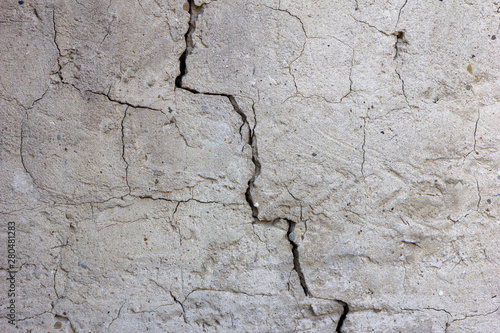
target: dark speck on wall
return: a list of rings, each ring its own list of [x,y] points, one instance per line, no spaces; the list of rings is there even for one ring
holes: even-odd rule
[[[317,156],[317,154],[316,153],[312,153],[312,156]]]
[[[491,202],[491,199],[488,199],[486,200],[488,204],[491,204],[492,200]]]
[[[497,39],[496,38],[496,35],[492,35],[491,38],[493,40]]]
[[[24,3],[24,1],[18,1],[19,5],[23,5]]]

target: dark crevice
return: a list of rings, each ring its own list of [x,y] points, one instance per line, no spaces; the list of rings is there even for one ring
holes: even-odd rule
[[[253,130],[250,135],[250,139],[249,141],[252,148],[252,161],[254,165],[254,172],[252,178],[248,182],[248,186],[245,194],[246,200],[250,207],[252,211],[252,215],[255,220],[258,220],[258,205],[254,201],[252,197],[252,193],[254,185],[256,179],[259,175],[261,171],[261,165],[258,158],[257,142]]]
[[[248,182],[248,186],[245,195],[247,201],[252,211],[252,215],[255,220],[259,222],[258,213],[258,205],[254,201],[252,197],[252,193],[254,186],[255,181],[261,172],[261,164],[259,160],[258,150],[257,145],[257,140],[255,132],[255,129],[257,125],[257,120],[255,108],[255,102],[252,106],[252,110],[254,117],[254,123],[253,128],[250,128],[249,140],[249,144],[252,149],[252,162],[254,165],[254,172],[251,178]]]
[[[186,73],[186,64],[187,52],[187,48],[182,54],[180,58],[179,57],[180,67],[180,73],[177,77],[175,81],[175,86],[178,88],[182,88],[182,79],[183,77]]]
[[[299,258],[298,245],[295,241],[296,235],[295,237],[294,230],[297,223],[287,219],[286,220],[289,226],[287,234],[288,239],[292,247],[293,261],[294,266],[293,268],[297,273],[299,277],[300,283],[304,293],[307,296],[311,296],[310,292],[306,283],[304,275],[301,267]]]
[[[344,322],[349,312],[349,305],[346,303],[342,301],[338,300],[338,302],[342,304],[344,309],[342,314],[339,319],[336,329],[335,333],[341,333]]]
[[[182,89],[191,90],[183,87],[182,82],[183,77],[187,74],[186,65],[186,61],[188,54],[192,52],[193,46],[192,35],[196,29],[196,22],[199,15],[202,11],[203,6],[196,6],[193,0],[189,0],[189,15],[190,13],[189,27],[185,35],[185,39],[186,47],[184,51],[181,55],[179,59],[180,74],[177,77],[175,81],[175,86]]]
[[[258,220],[258,208],[252,197],[253,184],[256,178],[260,173],[261,167],[258,157],[255,134],[255,127],[251,128],[246,115],[241,109],[238,104],[236,98],[232,95],[221,93],[202,92],[192,88],[183,85],[183,79],[187,72],[186,61],[194,46],[192,36],[196,29],[196,22],[200,14],[203,10],[203,6],[196,6],[193,0],[189,0],[189,11],[190,15],[189,28],[185,35],[185,39],[186,47],[179,59],[179,64],[180,72],[175,81],[175,85],[177,89],[182,89],[190,92],[194,94],[199,94],[211,96],[222,96],[227,98],[233,107],[234,111],[240,115],[242,123],[239,129],[240,136],[243,142],[243,130],[245,126],[248,128],[248,137],[247,142],[252,148],[252,161],[254,165],[254,171],[252,176],[249,180],[247,189],[245,193],[246,200],[252,211],[252,215],[254,219]]]
[[[406,52],[406,47],[408,44],[408,40],[406,39],[404,31],[398,31],[392,34],[397,37],[394,46],[395,51],[394,60],[401,56],[402,53]]]
[[[242,111],[237,103],[236,99],[231,95],[227,95],[227,97],[232,105],[235,112],[239,114],[242,120],[242,123],[239,129],[240,136],[243,141],[243,135],[242,131],[246,124],[250,132],[250,128],[247,119],[247,117],[243,111]],[[252,138],[251,133],[249,133],[247,142],[251,145],[251,142]]]

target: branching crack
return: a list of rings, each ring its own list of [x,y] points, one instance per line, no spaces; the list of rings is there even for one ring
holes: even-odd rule
[[[406,39],[404,31],[398,31],[393,34],[396,38],[396,42],[394,43],[394,47],[395,51],[394,60],[401,56],[402,53],[406,51],[405,46],[408,44],[408,40]]]
[[[189,324],[187,320],[186,313],[183,302],[181,302],[175,297],[171,291],[169,291],[170,294],[172,298],[176,304],[180,305],[181,309],[182,309],[182,313],[183,319],[186,324]]]
[[[290,77],[291,76],[292,77],[295,89],[297,95],[301,95],[298,90],[298,89],[295,76],[292,70],[292,64],[300,58],[301,58],[304,52],[306,45],[308,36],[303,22],[302,21],[299,16],[293,14],[289,11],[281,8],[281,4],[279,4],[278,8],[271,7],[266,5],[262,5],[265,7],[276,11],[283,12],[296,19],[297,19],[301,26],[302,31],[304,36],[304,39],[299,55],[297,56],[292,60],[290,62],[286,68],[288,69]]]
[[[252,145],[252,135],[247,118],[247,117],[243,111],[242,111],[237,103],[236,99],[231,95],[227,95],[227,97],[232,105],[235,112],[239,114],[242,120],[242,123],[239,129],[240,137],[243,142],[243,135],[242,131],[246,124],[249,130],[248,144]]]
[[[119,104],[138,109],[145,109],[164,113],[164,111],[163,110],[141,105],[135,105],[128,102],[121,101],[113,98],[109,95],[109,91],[108,93],[99,92],[95,92],[90,90],[86,90],[86,92],[92,93],[92,94],[104,96],[110,101]],[[74,88],[80,91],[82,91],[80,89],[75,86],[71,84]]]
[[[480,110],[478,110],[478,115],[476,120],[475,123],[473,135],[473,149],[466,154],[465,153],[464,158],[467,158],[471,153],[475,153],[477,155],[480,153],[476,150],[477,144],[477,134],[478,124],[480,120]]]
[[[62,53],[57,41],[57,36],[58,34],[56,26],[55,13],[55,8],[52,12],[52,19],[54,34],[53,42],[58,52],[57,62],[58,68],[56,72],[61,82],[63,82],[63,77],[61,72],[62,68],[61,61]]]
[[[294,266],[292,270],[295,270],[299,277],[300,283],[304,293],[307,296],[312,296],[306,283],[305,278],[303,272],[301,268],[299,257],[298,245],[295,241],[296,235],[295,237],[294,231],[296,223],[290,220],[286,219],[288,223],[288,229],[287,236],[290,243],[292,247],[293,261]]]
[[[187,57],[191,52],[193,48],[192,36],[196,29],[196,22],[199,16],[203,11],[203,6],[196,6],[194,0],[190,0],[189,3],[190,7],[189,8],[190,18],[188,30],[185,35],[185,39],[186,47],[179,59],[180,73],[175,80],[176,88],[188,91],[194,94],[198,94],[210,96],[220,96],[228,98],[235,112],[241,116],[242,123],[239,129],[240,137],[244,143],[243,130],[245,126],[248,128],[248,138],[246,138],[247,143],[252,147],[252,161],[254,165],[254,171],[252,176],[249,180],[247,189],[245,193],[246,200],[248,203],[252,211],[252,216],[257,220],[258,212],[257,208],[258,204],[253,201],[251,193],[255,179],[259,175],[261,167],[258,158],[258,154],[255,133],[255,128],[257,121],[255,115],[254,105],[252,105],[252,110],[254,114],[255,123],[253,128],[251,128],[246,115],[239,106],[235,97],[232,95],[221,93],[201,92],[189,87],[183,86],[183,78],[187,73],[186,61]]]

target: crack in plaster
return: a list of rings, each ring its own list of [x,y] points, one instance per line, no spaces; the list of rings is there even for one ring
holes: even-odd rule
[[[61,72],[62,68],[61,62],[62,52],[58,44],[57,39],[58,31],[57,33],[55,14],[55,9],[53,9],[52,14],[52,19],[54,35],[53,42],[56,48],[58,53],[57,60],[58,69],[57,69],[56,73],[61,82],[63,82],[63,77]]]
[[[398,13],[398,16],[397,21],[395,26],[397,27],[399,23],[402,12],[404,8],[407,4],[408,0],[405,0],[404,4],[403,4]]]
[[[258,157],[258,152],[256,143],[255,130],[257,123],[257,121],[253,102],[252,109],[254,116],[254,127],[251,128],[246,115],[241,109],[238,104],[235,97],[232,95],[220,93],[201,92],[182,84],[183,78],[187,73],[186,61],[187,57],[193,48],[192,35],[196,29],[196,22],[199,16],[203,11],[203,5],[199,6],[196,6],[193,0],[189,0],[189,8],[190,18],[188,30],[185,35],[185,40],[186,46],[185,50],[181,55],[179,59],[179,68],[180,72],[175,81],[176,88],[188,91],[194,94],[198,94],[210,96],[219,96],[226,97],[232,105],[234,111],[241,116],[242,123],[239,129],[240,137],[244,142],[243,133],[243,129],[246,125],[249,131],[247,143],[252,149],[252,156],[251,158],[254,165],[254,171],[252,176],[249,180],[247,189],[245,193],[246,200],[251,209],[253,218],[258,219],[257,203],[254,203],[251,193],[252,191],[254,182],[260,171],[261,166]]]
[[[349,82],[350,82],[349,86],[349,90],[345,95],[340,98],[339,103],[340,103],[351,94],[353,90],[353,86],[352,73],[354,65],[355,52],[354,49],[350,48],[352,49],[352,54],[350,66],[349,77]]]
[[[254,223],[267,222],[259,220],[258,215],[258,203],[253,200],[252,193],[255,181],[261,171],[261,166],[258,156],[257,139],[255,133],[255,129],[257,125],[257,119],[255,109],[255,103],[252,104],[252,110],[254,117],[254,125],[252,129],[246,116],[237,103],[236,98],[232,95],[220,93],[200,92],[189,87],[183,86],[182,81],[187,72],[186,61],[188,55],[192,49],[192,35],[196,28],[196,21],[204,5],[196,7],[193,0],[191,0],[189,12],[191,16],[188,30],[185,35],[186,44],[186,48],[179,59],[179,65],[180,73],[176,80],[176,88],[186,90],[194,94],[201,94],[211,96],[223,96],[227,98],[233,107],[234,111],[240,115],[242,122],[239,130],[242,140],[242,128],[246,125],[249,131],[247,142],[252,149],[252,162],[254,165],[254,171],[252,176],[249,180],[247,189],[245,193],[246,200],[252,212]],[[309,289],[308,289],[304,274],[300,265],[298,245],[295,241],[294,230],[296,222],[286,219],[284,220],[288,222],[288,227],[287,238],[291,245],[293,260],[293,269],[298,274],[301,286],[304,293],[307,297],[311,296]],[[298,19],[302,26],[305,36],[305,29],[302,22],[299,18],[285,10],[273,8],[271,9],[285,12]],[[302,54],[304,50],[306,41],[304,41],[303,47],[299,56],[291,62],[298,59]]]
[[[186,67],[186,58],[193,48],[192,35],[196,28],[196,21],[199,15],[202,11],[203,6],[196,6],[193,0],[191,0],[189,9],[190,17],[189,28],[185,35],[186,47],[179,60],[180,73],[175,81],[177,89],[183,89],[195,94],[198,94],[227,97],[233,107],[234,111],[240,115],[242,123],[239,129],[241,139],[243,140],[243,129],[246,125],[249,131],[247,143],[252,147],[252,161],[254,165],[254,171],[252,176],[249,180],[247,189],[245,193],[246,200],[252,211],[252,215],[255,223],[266,222],[258,219],[258,204],[252,199],[252,192],[255,181],[261,170],[261,165],[258,158],[257,139],[255,134],[255,130],[257,123],[257,119],[255,109],[255,103],[251,104],[254,117],[254,126],[251,128],[246,115],[242,111],[233,95],[218,93],[200,92],[182,85],[182,79],[187,72]],[[124,140],[125,136],[124,127],[124,123],[127,111],[130,107],[139,108],[162,112],[162,110],[144,106],[129,103],[112,98],[109,93],[89,91],[88,92],[98,95],[105,96],[109,101],[127,106],[121,121],[122,147],[122,158],[125,164],[126,183],[129,190],[128,196],[140,199],[163,200],[171,202],[178,202],[173,214],[175,214],[181,202],[187,202],[193,200],[202,203],[218,203],[201,201],[194,198],[182,201],[162,198],[155,198],[148,196],[138,196],[130,194],[131,190],[128,180],[128,170],[129,164],[125,157],[125,147]],[[313,297],[308,289],[304,274],[300,265],[298,245],[295,241],[295,237],[293,232],[297,222],[285,219],[288,223],[287,237],[292,247],[293,263],[293,268],[299,276],[300,283],[305,295],[309,297]],[[58,69],[56,73],[60,79],[61,83],[71,85],[82,93],[81,90],[72,84],[63,81],[61,72],[62,68],[60,59],[63,55],[57,41],[57,33],[55,15],[55,10],[53,14],[54,43],[58,51],[58,60],[57,58]],[[340,332],[342,327],[343,322],[349,310],[347,303],[338,300],[334,300],[344,305],[344,311],[339,320],[337,325],[336,332]],[[351,62],[351,67],[349,76],[350,84],[349,92],[341,98],[341,100],[352,92],[352,70],[354,58],[354,50]],[[307,40],[306,31],[300,18],[283,9],[270,8],[274,10],[285,12],[299,20]],[[183,313],[184,320],[187,324],[186,313],[183,304],[172,295],[175,302],[181,306]],[[305,39],[300,54],[289,65],[290,75],[291,73],[291,64],[295,61],[300,58],[305,48],[306,41]],[[101,202],[89,202],[92,206],[97,203],[103,203],[115,199],[123,199],[124,197],[117,198],[113,197]],[[120,308],[117,315],[111,322],[109,328],[117,318],[119,318],[122,309],[125,304],[125,301]],[[212,290],[210,291],[233,292],[245,294],[249,296],[258,296],[229,290]],[[185,299],[187,299],[191,293],[199,290],[192,290]],[[27,173],[29,173],[25,166],[23,160],[23,165]],[[274,296],[272,295],[261,295],[264,296]],[[79,203],[79,205],[89,203]]]
[[[367,117],[366,117],[363,118],[363,135],[362,150],[362,154],[361,173],[364,179],[365,177],[364,171],[364,167],[366,160],[366,148],[365,150],[366,142],[366,133]]]
[[[475,126],[473,136],[474,143],[473,147],[473,151],[477,154],[479,154],[476,149],[477,141],[476,135],[477,135],[478,124],[480,120],[480,110],[478,110],[478,114],[477,119],[475,123]]]
[[[371,24],[367,22],[362,20],[355,17],[351,14],[349,14],[356,22],[361,23],[373,29],[374,29],[379,32],[386,36],[389,36],[392,35],[388,33]]]
[[[287,10],[281,8],[281,0],[277,8],[272,7],[265,5],[263,5],[263,6],[272,10],[286,13],[292,17],[298,20],[301,26],[304,36],[304,42],[302,43],[302,47],[298,56],[293,59],[285,68],[287,68],[290,76],[292,77],[295,89],[295,95],[301,96],[298,89],[296,81],[296,78],[292,71],[292,64],[300,58],[301,58],[304,52],[308,37],[305,28],[304,24],[300,18],[299,16],[293,14]]]
[[[406,103],[409,106],[407,107],[411,107],[409,103],[407,95],[405,89],[405,83],[400,74],[397,68],[395,68],[395,73],[396,73],[398,77],[401,82],[401,85],[402,93],[405,99]]]
[[[335,301],[338,302],[342,304],[343,306],[343,312],[340,317],[338,321],[337,326],[335,332],[337,333],[341,333],[342,331],[343,325],[347,316],[349,312],[349,305],[345,302],[338,300]]]
[[[114,322],[118,319],[121,313],[122,309],[124,306],[126,302],[127,301],[124,301],[119,309],[116,317],[112,319],[112,320],[108,326],[108,332],[109,330],[109,329]]]
[[[293,270],[295,270],[299,277],[301,287],[303,291],[306,296],[312,296],[307,285],[304,274],[301,267],[300,262],[299,256],[298,245],[295,241],[295,237],[294,230],[297,223],[285,218],[288,223],[287,237],[290,243],[292,248],[293,262]]]
[[[125,165],[125,181],[128,188],[128,193],[130,196],[131,190],[131,189],[128,178],[128,174],[129,164],[125,157],[125,129],[124,124],[127,113],[129,107],[127,107],[124,112],[124,114],[121,123],[121,132],[122,152],[122,160],[124,161]]]

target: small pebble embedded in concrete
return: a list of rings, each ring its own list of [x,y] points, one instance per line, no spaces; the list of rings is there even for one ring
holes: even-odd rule
[[[316,153],[312,153],[312,156],[317,156],[317,154]]]

